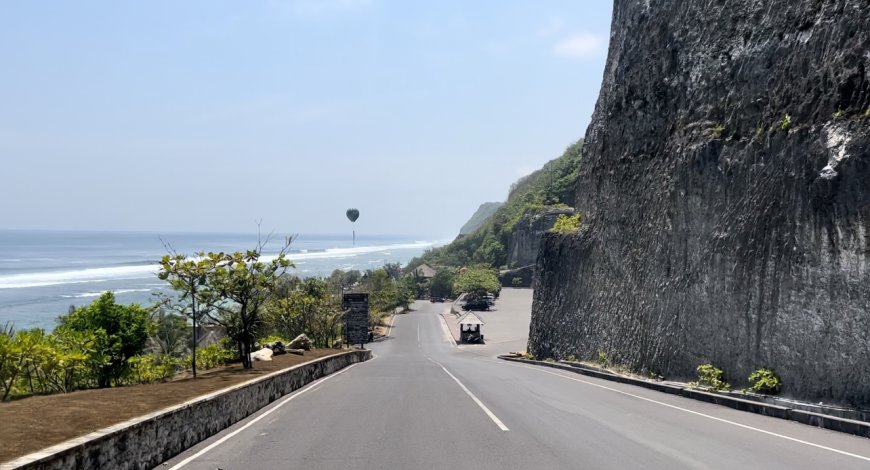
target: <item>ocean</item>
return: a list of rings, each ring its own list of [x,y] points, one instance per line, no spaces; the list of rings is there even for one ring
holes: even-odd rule
[[[155,293],[167,290],[167,284],[157,278],[157,261],[167,253],[164,242],[178,252],[190,255],[199,251],[243,251],[256,247],[256,234],[200,233],[162,233],[0,230],[0,326],[10,323],[17,329],[42,328],[50,330],[55,326],[57,317],[67,312],[70,306],[86,305],[104,292],[112,290],[120,303],[152,304]],[[328,276],[334,269],[351,270],[375,269],[389,262],[397,262],[403,265],[426,249],[441,243],[412,237],[358,235],[353,247],[350,233],[337,235],[298,235],[292,244],[288,256],[296,267],[287,272],[301,277]],[[264,256],[276,253],[282,242],[281,235],[275,235],[264,251]]]

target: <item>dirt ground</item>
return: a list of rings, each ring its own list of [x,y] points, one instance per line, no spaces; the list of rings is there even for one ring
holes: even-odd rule
[[[245,370],[238,364],[199,373],[196,379],[188,377],[162,383],[103,389],[78,391],[73,393],[31,397],[6,403],[0,403],[0,462],[4,462],[85,434],[192,399],[196,397],[276,371],[318,358],[342,352],[341,350],[323,349],[307,351],[301,356],[290,354],[275,356],[271,362],[255,362],[253,370]]]

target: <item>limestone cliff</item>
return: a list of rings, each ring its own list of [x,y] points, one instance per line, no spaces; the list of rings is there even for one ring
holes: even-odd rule
[[[619,363],[672,376],[691,377],[697,364],[710,361],[724,368],[731,380],[739,385],[754,368],[774,367],[783,378],[785,395],[870,405],[870,114],[870,3],[866,0],[615,0],[609,53],[602,89],[586,139],[575,204],[585,223],[580,235],[547,234],[541,244],[529,348],[537,357],[594,356],[599,349]]]
[[[545,209],[540,212],[533,212],[525,214],[515,225],[510,235],[507,247],[507,266],[511,268],[522,267],[534,264],[537,257],[541,238],[545,232],[552,228],[559,215],[572,215],[574,211],[570,208],[554,207]]]

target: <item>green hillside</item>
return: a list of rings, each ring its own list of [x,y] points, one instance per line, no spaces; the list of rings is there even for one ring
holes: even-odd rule
[[[472,233],[484,224],[503,204],[502,202],[487,202],[482,204],[467,222],[462,227],[459,232],[460,235],[466,235]]]
[[[582,139],[568,147],[561,156],[547,163],[540,169],[520,179],[511,186],[506,202],[476,230],[466,235],[461,235],[450,244],[429,250],[409,263],[409,268],[413,268],[425,262],[434,266],[463,266],[473,264],[483,264],[498,268],[504,266],[506,259],[506,248],[515,225],[524,215],[536,213],[552,207],[574,206],[575,187],[582,155]]]

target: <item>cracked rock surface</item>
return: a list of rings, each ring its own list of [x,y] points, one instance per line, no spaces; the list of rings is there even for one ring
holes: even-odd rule
[[[545,234],[539,251],[529,349],[536,357],[595,357],[602,350],[612,362],[673,377],[692,377],[697,364],[710,362],[724,369],[733,385],[742,386],[752,370],[771,366],[782,376],[784,396],[870,406],[870,3],[866,0],[658,0],[615,0],[609,55],[599,99],[586,138],[575,207],[583,216],[583,229],[576,235]]]

